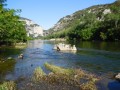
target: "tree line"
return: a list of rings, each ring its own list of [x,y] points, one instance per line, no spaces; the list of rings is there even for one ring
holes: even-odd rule
[[[21,10],[17,10],[6,8],[5,7],[6,3],[5,5],[6,0],[0,0],[0,45],[5,44],[10,45],[14,43],[21,42],[26,42],[27,40],[27,36],[25,27],[25,23],[21,21],[20,20],[20,16],[17,14],[21,12]]]
[[[80,14],[76,14],[76,16],[80,16],[80,17],[77,17],[79,18],[73,20],[71,24],[66,28],[62,30],[60,30],[51,34],[44,38],[65,38],[69,40],[96,40],[107,41],[111,41],[120,40],[120,1],[116,1],[116,2],[107,6],[107,8],[109,8],[111,12],[106,14],[103,14],[103,12],[105,9],[100,12],[99,11],[96,13],[89,13],[85,11],[84,12],[83,16],[81,17]],[[102,20],[98,20],[98,16],[100,19]]]

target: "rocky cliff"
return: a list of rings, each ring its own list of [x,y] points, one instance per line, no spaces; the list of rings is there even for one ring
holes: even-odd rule
[[[111,13],[110,7],[109,9],[110,4],[105,4],[107,5],[98,5],[87,8],[83,10],[78,11],[70,15],[68,15],[60,19],[53,27],[49,29],[50,32],[54,32],[65,29],[66,28],[67,28],[74,23],[75,20],[79,20],[81,24],[82,22],[83,24],[83,22],[82,18],[88,15],[89,14],[94,14],[96,16],[96,20],[103,20],[104,19],[104,15],[110,13]]]
[[[34,38],[41,36],[43,36],[43,28],[31,20],[26,18],[21,17],[21,19],[20,20],[25,22],[26,32],[27,30],[27,35]]]
[[[68,15],[62,18],[51,28],[48,31],[49,34],[48,35],[46,38],[62,38],[83,40],[107,40],[111,41],[116,40],[120,40],[120,7],[120,0],[118,0],[115,2],[110,4],[100,5],[93,6],[82,10],[80,10],[76,12],[71,15]]]

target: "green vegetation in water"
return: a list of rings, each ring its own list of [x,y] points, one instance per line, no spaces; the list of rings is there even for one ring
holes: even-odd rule
[[[44,75],[46,75],[41,68],[42,67],[39,67],[35,68],[33,77],[31,78],[35,81],[39,81]]]
[[[81,86],[82,90],[97,90],[97,89],[94,82],[92,81],[88,81],[87,83],[83,83]]]
[[[56,86],[61,86],[58,88],[63,88],[61,89],[66,88],[68,90],[66,87],[66,86],[68,87],[69,85],[69,88],[73,88],[73,87],[78,89],[78,88],[82,90],[97,90],[96,83],[98,81],[98,77],[97,79],[94,75],[90,74],[88,74],[82,70],[78,69],[67,69],[57,66],[47,63],[44,64],[47,69],[51,71],[47,76],[40,67],[36,68],[34,72],[33,79],[34,77],[34,82],[36,82],[36,84],[40,85],[41,83],[48,86],[48,87],[50,86],[51,88],[51,84],[54,88],[54,86],[58,87]]]
[[[51,71],[56,74],[60,74],[71,75],[74,73],[74,70],[70,69],[65,69],[61,67],[56,66],[48,63],[45,63],[44,66]]]
[[[4,74],[9,71],[13,70],[14,66],[16,62],[15,60],[10,57],[7,59],[0,58],[0,73],[3,74]]]
[[[5,82],[2,84],[0,84],[0,90],[16,90],[16,84],[12,81],[8,81],[10,82]]]

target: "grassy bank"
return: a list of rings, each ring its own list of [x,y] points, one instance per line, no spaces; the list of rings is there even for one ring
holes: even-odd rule
[[[21,43],[16,43],[9,45],[3,44],[5,45],[0,45],[0,48],[12,48],[19,49],[23,49],[27,47],[27,43],[19,42]]]

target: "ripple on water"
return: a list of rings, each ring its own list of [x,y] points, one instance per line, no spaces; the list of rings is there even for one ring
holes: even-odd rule
[[[115,73],[120,72],[120,57],[119,46],[112,44],[112,50],[107,50],[109,48],[111,49],[111,45],[110,48],[109,45],[107,47],[101,46],[100,47],[100,43],[96,44],[92,44],[88,42],[87,43],[81,42],[83,43],[77,43],[78,45],[76,46],[80,49],[76,52],[59,52],[52,49],[54,44],[54,42],[37,40],[34,41],[30,41],[27,48],[22,50],[15,50],[16,54],[12,55],[14,54],[10,53],[15,51],[13,50],[7,53],[7,51],[0,55],[12,56],[16,57],[21,53],[25,54],[24,55],[24,59],[22,60],[17,60],[17,62],[15,65],[14,69],[5,76],[7,77],[5,78],[10,79],[10,77],[16,78],[23,77],[27,77],[32,75],[35,68],[39,66],[42,67],[43,70],[48,73],[44,66],[44,63],[47,62],[60,66],[72,68],[82,68],[88,71],[92,72],[96,74],[102,74],[110,72],[114,72]],[[107,82],[107,85],[104,85],[109,88],[109,90],[115,86],[114,84],[118,85],[117,84],[116,82]],[[113,51],[114,49],[114,47],[119,49],[117,51]],[[105,45],[106,44],[101,44],[101,45]],[[108,48],[106,49],[104,48]],[[0,53],[2,53],[1,51]]]

